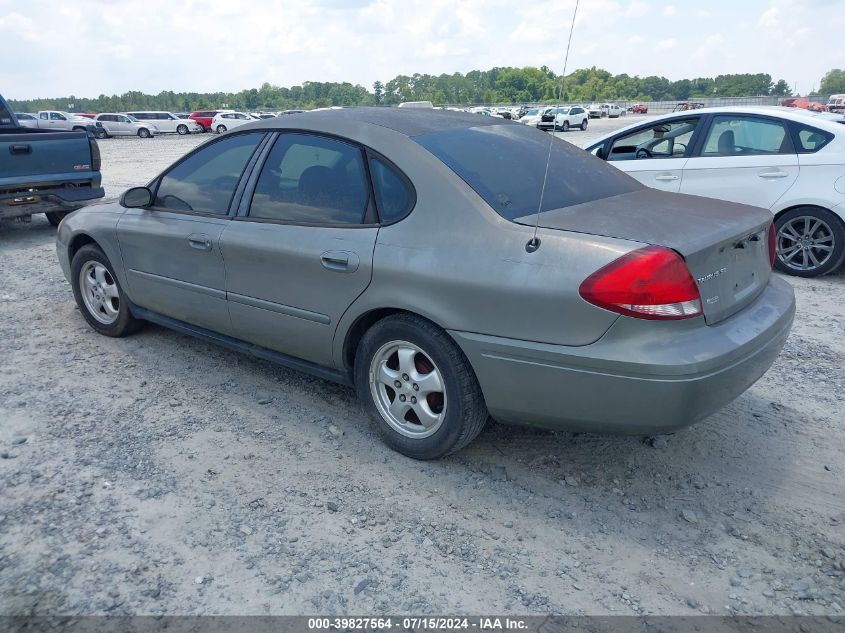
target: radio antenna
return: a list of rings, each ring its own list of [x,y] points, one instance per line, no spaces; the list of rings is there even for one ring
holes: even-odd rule
[[[553,143],[555,136],[555,126],[553,121],[552,132],[549,139],[549,145],[540,198],[536,215],[533,236],[526,244],[525,248],[527,252],[531,253],[536,251],[540,245],[540,241],[537,236],[541,212],[550,164],[550,159]],[[562,99],[566,76],[566,72],[572,37],[579,4],[579,0],[576,0],[565,55],[563,71],[559,88],[559,99]]]

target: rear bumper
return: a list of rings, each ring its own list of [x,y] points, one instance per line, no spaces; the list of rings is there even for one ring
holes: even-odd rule
[[[104,197],[105,192],[102,187],[77,187],[73,188],[38,189],[32,192],[20,192],[8,194],[0,194],[0,218],[8,218],[21,217],[39,213],[56,212],[69,212],[77,209],[89,203],[97,201]]]
[[[705,326],[702,320],[659,322],[620,317],[598,342],[582,347],[551,345],[454,331],[450,333],[468,357],[476,373],[492,417],[503,422],[582,431],[637,434],[664,433],[693,424],[725,406],[756,382],[771,366],[786,341],[794,318],[795,306],[791,285],[775,276],[755,302],[737,314],[713,326]]]

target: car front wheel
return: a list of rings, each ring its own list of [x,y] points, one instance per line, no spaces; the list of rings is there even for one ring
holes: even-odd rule
[[[122,337],[137,330],[141,322],[132,316],[128,303],[115,275],[111,264],[101,249],[97,245],[89,244],[79,249],[72,259],[71,268],[71,282],[76,303],[89,325],[100,334],[113,337]]]
[[[580,128],[582,131],[586,131],[588,126],[588,118],[584,118],[580,126]]]
[[[148,138],[152,135],[151,134],[149,130],[145,128],[142,128],[138,130],[138,136],[141,138]]]
[[[187,125],[181,124],[177,126],[177,133],[180,135],[187,135],[189,132]]]
[[[354,374],[357,393],[368,414],[373,418],[384,441],[397,451],[415,459],[435,459],[456,451],[470,443],[481,431],[488,417],[486,406],[473,370],[462,351],[444,331],[428,321],[414,315],[400,314],[385,318],[374,325],[363,337],[356,352]]]
[[[840,267],[845,257],[845,225],[839,217],[825,209],[814,207],[799,207],[781,215],[776,221],[777,238],[777,255],[775,263],[776,268],[785,273],[803,277],[814,277],[832,272]]]

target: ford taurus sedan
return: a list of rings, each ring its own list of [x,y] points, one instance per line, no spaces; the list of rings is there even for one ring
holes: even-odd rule
[[[417,459],[437,458],[459,449],[475,439],[489,417],[507,423],[638,434],[671,431],[706,417],[742,393],[770,367],[789,333],[795,309],[791,286],[771,274],[773,233],[770,213],[764,209],[651,190],[595,157],[534,128],[499,119],[445,111],[362,108],[296,114],[245,125],[193,150],[147,185],[127,190],[118,202],[83,209],[65,218],[58,231],[57,255],[84,318],[100,334],[117,337],[133,333],[146,320],[354,387],[389,446]]]

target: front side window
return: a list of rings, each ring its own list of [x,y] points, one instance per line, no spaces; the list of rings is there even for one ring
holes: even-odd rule
[[[681,157],[685,156],[690,148],[691,140],[699,121],[697,118],[679,120],[675,119],[654,124],[645,128],[641,128],[614,140],[608,156],[609,161]]]
[[[782,123],[769,119],[764,119],[736,116],[715,116],[702,151],[702,156],[732,156],[792,153],[792,147],[786,128]]]
[[[249,213],[250,218],[267,219],[285,222],[311,224],[362,224],[368,204],[369,190],[360,148],[335,139],[306,134],[290,133],[281,135],[276,141],[263,167],[255,189]]]
[[[549,165],[541,212],[585,203],[641,189],[642,185],[619,170],[596,160],[571,144],[526,125],[486,125],[480,127],[452,129],[420,135],[412,138],[444,163],[474,190],[500,215],[510,221],[538,212],[547,161]]]
[[[214,142],[193,154],[178,164],[162,177],[156,192],[153,206],[160,209],[226,215],[233,196],[247,163],[263,137],[262,133],[250,133],[226,137],[222,140]]]

